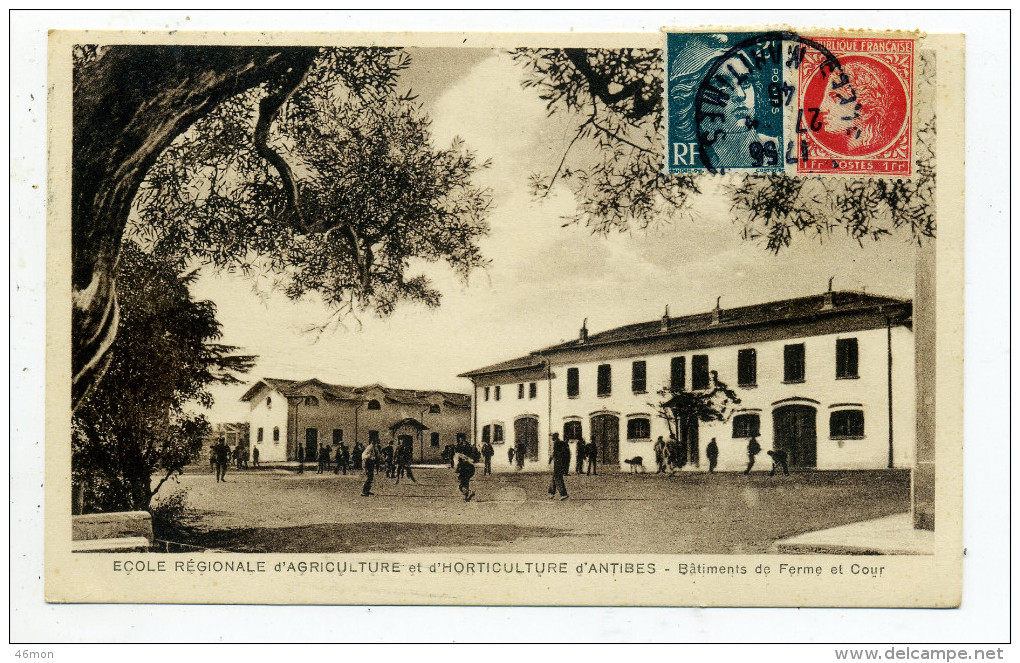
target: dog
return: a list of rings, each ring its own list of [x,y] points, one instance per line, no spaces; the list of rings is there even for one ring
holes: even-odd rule
[[[630,459],[626,459],[624,462],[630,466],[631,473],[636,473],[640,470],[641,474],[645,472],[645,468],[643,464],[643,460],[641,456],[637,456]]]

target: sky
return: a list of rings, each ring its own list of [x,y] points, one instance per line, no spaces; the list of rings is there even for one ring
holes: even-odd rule
[[[606,236],[592,234],[586,227],[565,226],[561,217],[574,212],[574,197],[559,183],[546,198],[537,201],[528,190],[528,175],[535,171],[552,172],[573,134],[571,117],[549,116],[536,91],[520,88],[523,70],[501,51],[478,49],[411,49],[413,64],[402,76],[402,85],[413,89],[431,119],[435,145],[445,146],[458,136],[492,166],[475,176],[475,183],[492,188],[494,208],[489,218],[491,233],[479,243],[491,265],[462,282],[444,265],[414,266],[431,277],[444,296],[438,310],[406,303],[384,320],[368,311],[321,335],[304,331],[329,319],[330,311],[313,296],[294,303],[278,292],[256,291],[243,277],[204,270],[192,290],[195,297],[216,301],[224,341],[260,358],[244,386],[214,387],[215,404],[207,416],[214,422],[245,420],[248,407],[238,400],[249,385],[262,377],[320,380],[357,385],[377,382],[393,387],[470,392],[471,383],[457,374],[575,337],[585,317],[592,333],[625,324],[659,318],[668,304],[671,316],[709,311],[720,296],[722,309],[823,292],[834,275],[834,287],[909,298],[914,294],[914,250],[904,236],[860,245],[838,232],[824,240],[796,236],[791,247],[775,256],[758,243],[742,240],[715,179],[709,178],[694,203],[694,218]]]

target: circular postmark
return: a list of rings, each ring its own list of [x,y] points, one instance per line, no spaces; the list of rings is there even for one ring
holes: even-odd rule
[[[885,63],[876,58],[856,54],[843,57],[840,63],[849,83],[839,87],[839,79],[831,79],[819,70],[813,72],[807,80],[803,95],[803,107],[818,109],[818,123],[809,123],[805,128],[812,140],[836,155],[851,158],[871,156],[882,152],[894,144],[908,125],[909,112],[908,93],[901,78]]]
[[[736,44],[714,60],[698,84],[694,104],[695,126],[700,159],[707,172],[717,173],[729,168],[754,169],[782,172],[787,161],[807,157],[795,150],[793,141],[782,134],[786,107],[798,100],[798,90],[783,74],[785,69],[799,70],[806,49],[814,49],[823,56],[818,69],[823,81],[835,80],[843,81],[846,77],[840,62],[823,44],[788,31],[774,31],[755,35]],[[818,130],[825,127],[815,119]],[[801,120],[798,116],[798,134]]]

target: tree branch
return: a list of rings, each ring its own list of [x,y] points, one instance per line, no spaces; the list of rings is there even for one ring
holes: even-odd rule
[[[579,48],[566,48],[564,53],[574,66],[585,78],[588,82],[590,91],[605,103],[610,106],[629,97],[636,97],[640,88],[636,81],[624,86],[618,91],[612,94],[609,90],[609,80],[595,72],[588,61],[587,56],[587,49]]]
[[[547,197],[564,166],[566,159],[571,149],[576,142],[582,135],[585,127],[590,124],[594,124],[594,116],[581,125],[580,125],[577,132],[566,148],[556,169],[550,179],[542,198]]]
[[[274,167],[281,177],[287,194],[290,211],[294,214],[300,227],[307,230],[301,210],[298,185],[290,165],[281,155],[268,145],[269,132],[278,111],[304,81],[311,67],[303,68],[290,68],[278,82],[278,88],[268,94],[260,101],[258,118],[254,132],[253,140],[257,153]]]
[[[604,127],[595,122],[594,123],[594,116],[589,122],[597,129],[609,136],[640,151],[645,152],[654,156],[659,157],[659,153],[636,144],[627,139],[624,138],[615,132],[606,127]]]
[[[291,167],[284,157],[268,145],[269,131],[277,113],[298,88],[304,83],[311,67],[301,69],[294,68],[286,72],[279,82],[279,88],[262,99],[259,105],[259,117],[255,128],[253,140],[258,154],[269,162],[280,175],[287,195],[288,207],[295,218],[297,227],[304,232],[320,232],[325,229],[322,221],[311,223],[303,215],[298,184]],[[349,250],[358,270],[359,283],[363,289],[367,290],[370,283],[370,257],[363,253],[360,246],[360,239],[353,225],[346,220],[341,223],[340,229],[349,245]]]

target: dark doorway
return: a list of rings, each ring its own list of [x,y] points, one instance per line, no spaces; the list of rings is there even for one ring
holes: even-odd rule
[[[601,414],[591,417],[591,436],[597,447],[601,464],[608,465],[619,465],[619,419],[616,415]]]
[[[397,435],[397,449],[401,449],[405,447],[405,446],[410,449],[413,457],[414,441],[414,437],[410,435],[405,434]],[[419,456],[421,456],[421,449]]]
[[[806,405],[788,405],[776,409],[773,413],[775,447],[779,450],[786,452],[789,464],[794,467],[812,468],[816,466],[817,447],[816,432],[816,409]]]
[[[538,422],[537,418],[531,417],[522,417],[514,421],[515,444],[515,448],[519,449],[523,446],[528,460],[537,461],[538,457]]]
[[[699,424],[696,420],[695,422],[685,427],[682,431],[683,440],[686,444],[687,456],[687,463],[694,466],[700,466]]]
[[[318,428],[306,428],[305,453],[305,459],[313,461],[317,459],[318,451]]]

